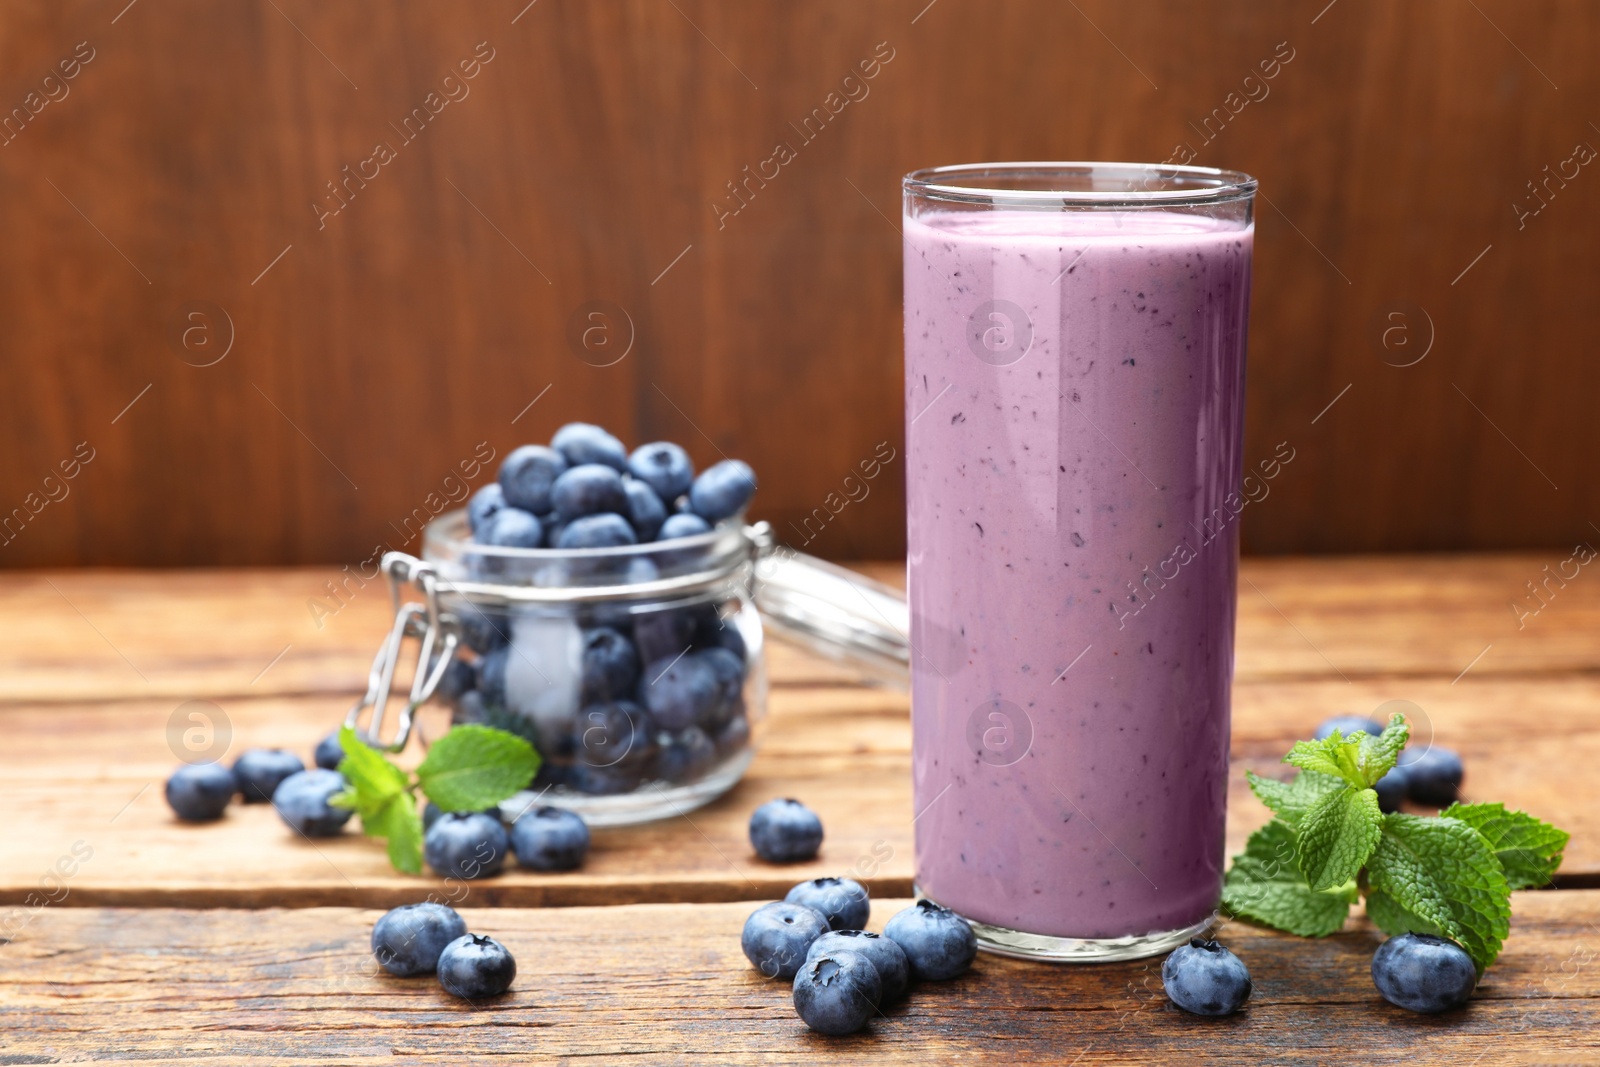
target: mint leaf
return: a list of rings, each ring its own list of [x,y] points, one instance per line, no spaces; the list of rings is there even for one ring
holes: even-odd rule
[[[416,773],[424,794],[444,811],[480,811],[511,796],[528,785],[539,767],[540,758],[527,740],[505,731],[477,724],[455,726],[432,745]]]
[[[1409,739],[1409,728],[1401,715],[1395,713],[1381,735],[1377,737],[1364,733],[1359,735],[1360,749],[1358,764],[1368,786],[1373,785],[1395,766]]]
[[[1325,795],[1346,788],[1344,779],[1312,771],[1306,770],[1300,772],[1294,780],[1285,782],[1263,777],[1252,772],[1246,772],[1247,781],[1255,795],[1282,820],[1294,827],[1306,811]]]
[[[1295,833],[1287,823],[1276,819],[1251,835],[1242,854],[1236,856],[1224,882],[1223,906],[1230,914],[1302,936],[1324,936],[1340,930],[1356,895],[1353,884],[1331,892],[1312,891],[1296,866]]]
[[[1521,811],[1509,810],[1499,803],[1456,804],[1444,810],[1441,815],[1461,820],[1474,827],[1484,838],[1500,863],[1512,890],[1540,887],[1546,885],[1560,865],[1569,834]]]
[[[1394,812],[1384,818],[1381,837],[1366,870],[1370,888],[1464,948],[1473,959],[1480,975],[1496,958],[1509,931],[1510,889],[1502,867],[1484,837],[1468,823],[1446,816],[1426,818]]]
[[[391,797],[381,809],[370,818],[363,814],[363,829],[368,835],[386,838],[389,858],[395,868],[409,874],[420,874],[422,870],[422,853],[423,829],[414,798],[408,792]]]
[[[1407,933],[1422,933],[1445,936],[1434,924],[1429,923],[1408,911],[1386,894],[1379,892],[1370,892],[1366,899],[1366,913],[1371,922],[1392,937]]]
[[[1327,738],[1320,741],[1300,741],[1293,746],[1283,761],[1310,771],[1340,778],[1359,789],[1372,786],[1394,766],[1409,737],[1409,729],[1401,716],[1396,715],[1378,738],[1360,731],[1346,738],[1337,729]]]
[[[364,742],[352,728],[345,726],[340,730],[340,743],[346,754],[339,764],[339,770],[351,787],[334,798],[336,805],[354,809],[362,816],[363,826],[393,798],[406,792],[409,786],[409,779],[406,773]]]
[[[1377,846],[1384,821],[1375,790],[1346,786],[1340,790],[1324,794],[1301,816],[1297,828],[1296,852],[1299,868],[1313,891],[1328,890],[1354,880]]]

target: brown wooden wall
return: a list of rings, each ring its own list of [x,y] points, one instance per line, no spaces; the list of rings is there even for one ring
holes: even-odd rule
[[[706,462],[725,452],[752,461],[764,481],[756,509],[788,530],[879,446],[902,441],[898,178],[914,166],[991,159],[1173,158],[1245,169],[1261,179],[1246,459],[1289,441],[1296,458],[1245,515],[1246,549],[1259,552],[1552,547],[1598,536],[1596,310],[1600,292],[1600,166],[1576,161],[1600,145],[1600,6],[1573,0],[1207,0],[1185,4],[1107,0],[515,0],[477,3],[315,3],[310,0],[18,0],[0,6],[0,107],[12,116],[0,140],[0,508],[9,513],[0,565],[352,562],[406,538],[408,517],[441,502],[482,441],[499,454],[574,417],[608,423],[630,442],[673,437]],[[890,556],[903,550],[901,462],[895,461],[809,545],[828,556]],[[796,156],[733,215],[727,186],[783,142]],[[847,87],[856,97],[808,144],[790,126]],[[594,309],[610,316],[612,348],[583,349],[580,326]],[[846,75],[877,55],[875,77],[844,87]],[[625,359],[603,363],[632,334]]]

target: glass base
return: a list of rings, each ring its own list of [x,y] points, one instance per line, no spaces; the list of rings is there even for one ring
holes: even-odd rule
[[[588,795],[562,787],[551,790],[544,796],[543,803],[552,803],[576,812],[592,827],[612,827],[633,825],[678,816],[701,807],[725,793],[740,780],[754,757],[753,749],[748,748],[729,758],[700,780],[688,784],[671,786],[660,783],[648,783],[628,793],[606,796]]]
[[[979,949],[993,954],[1034,961],[1072,963],[1101,963],[1132,960],[1164,954],[1203,934],[1215,924],[1218,916],[1214,913],[1198,923],[1177,930],[1103,939],[1081,939],[1029,933],[989,924],[966,917],[976,936]],[[917,897],[938,902],[914,885]]]

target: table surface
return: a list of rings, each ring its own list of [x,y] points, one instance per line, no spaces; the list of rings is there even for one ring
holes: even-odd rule
[[[0,845],[0,1062],[290,1063],[455,1062],[475,1053],[537,1060],[807,1062],[828,1054],[923,1063],[998,1057],[1029,1062],[1328,1062],[1353,1047],[1363,1063],[1600,1063],[1600,834],[1600,719],[1600,582],[1541,585],[1543,607],[1527,595],[1564,556],[1551,555],[1246,560],[1241,572],[1229,840],[1232,850],[1267,814],[1243,786],[1243,769],[1272,770],[1288,744],[1333,712],[1369,713],[1388,700],[1409,700],[1420,732],[1462,752],[1468,766],[1465,793],[1532,811],[1574,833],[1556,890],[1517,894],[1511,940],[1469,1007],[1442,1019],[1407,1015],[1378,999],[1366,970],[1378,934],[1358,915],[1334,938],[1309,942],[1234,923],[1223,936],[1250,963],[1257,990],[1246,1011],[1224,1021],[1199,1020],[1171,1009],[1160,992],[1159,961],[1056,968],[984,956],[965,978],[920,989],[855,1039],[828,1042],[803,1029],[778,983],[762,983],[743,962],[736,939],[751,902],[777,898],[799,879],[855,868],[874,894],[878,928],[912,886],[910,735],[905,694],[857,685],[847,670],[774,641],[770,651],[771,699],[758,756],[744,782],[707,808],[647,826],[597,831],[591,859],[580,872],[543,876],[519,870],[463,887],[392,873],[380,847],[354,833],[314,844],[288,833],[267,806],[234,806],[221,824],[188,828],[172,821],[159,787],[174,763],[168,724],[183,703],[204,700],[231,734],[231,750],[275,744],[307,752],[349,706],[388,622],[387,593],[346,582],[342,609],[315,622],[307,604],[343,576],[328,570],[19,573],[0,576],[0,800],[12,815]],[[400,981],[375,972],[365,944],[376,909],[463,889],[470,927],[505,938],[522,966],[514,993],[479,1008],[450,1001],[430,980]],[[744,831],[749,809],[774,795],[800,796],[823,816],[829,836],[816,862],[776,868],[754,858]],[[892,582],[898,566],[862,566]]]

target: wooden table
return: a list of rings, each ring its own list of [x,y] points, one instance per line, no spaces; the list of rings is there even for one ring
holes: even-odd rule
[[[741,958],[737,932],[753,901],[775,898],[798,879],[854,867],[873,890],[878,927],[911,890],[908,702],[903,694],[857,686],[841,668],[775,643],[770,717],[751,773],[728,797],[687,816],[640,828],[600,831],[585,869],[552,877],[517,871],[472,885],[462,906],[472,928],[504,938],[522,967],[513,995],[481,1008],[450,1001],[430,980],[401,981],[375,972],[366,943],[377,910],[426,896],[439,882],[393,874],[380,848],[352,833],[313,845],[286,832],[269,808],[235,806],[219,826],[181,827],[170,818],[159,787],[173,764],[168,722],[185,701],[209,701],[232,730],[232,748],[274,744],[306,752],[348,706],[387,622],[387,593],[369,584],[317,628],[307,607],[332,571],[14,573],[0,578],[0,801],[7,815],[0,846],[0,963],[0,1062],[283,1063],[450,1062],[501,1054],[523,1061],[750,1062],[941,1062],[999,1060],[1066,1063],[1600,1063],[1600,739],[1600,582],[1581,574],[1522,623],[1510,606],[1554,555],[1247,561],[1241,579],[1230,844],[1235,847],[1266,814],[1241,785],[1244,767],[1271,768],[1289,743],[1331,712],[1369,712],[1388,699],[1414,701],[1423,727],[1467,758],[1467,793],[1525,808],[1574,832],[1557,890],[1517,894],[1511,940],[1469,1008],[1441,1019],[1411,1016],[1380,1001],[1366,972],[1378,935],[1358,916],[1338,936],[1313,943],[1233,923],[1223,936],[1250,964],[1258,989],[1246,1012],[1217,1022],[1182,1015],[1164,1001],[1156,962],[1054,968],[982,956],[969,976],[919,991],[857,1038],[829,1042],[805,1031],[777,984],[760,982]],[[743,831],[750,808],[773,795],[799,795],[823,815],[829,838],[815,863],[775,869],[754,859]]]

